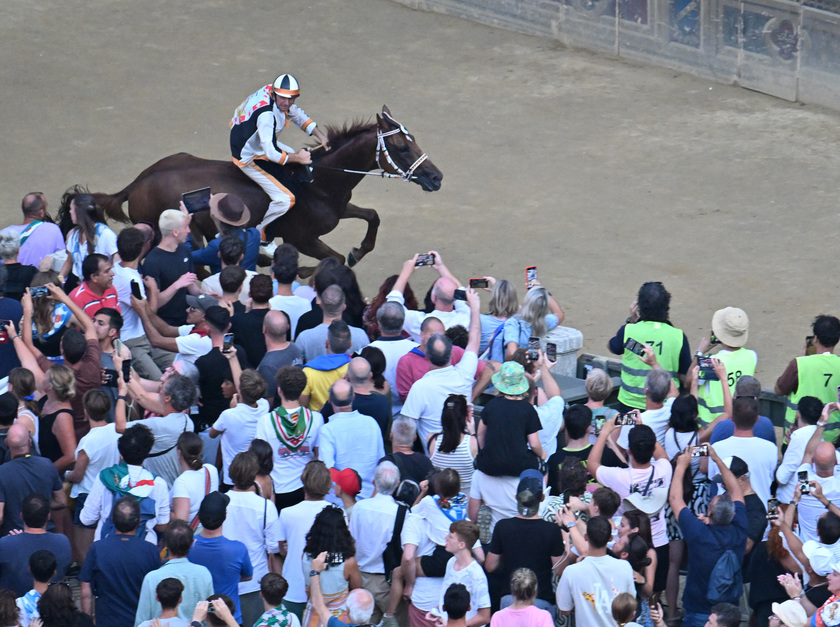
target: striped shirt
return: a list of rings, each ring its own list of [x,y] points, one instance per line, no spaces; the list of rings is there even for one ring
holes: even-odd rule
[[[91,319],[102,307],[108,307],[120,311],[119,299],[118,294],[113,285],[109,286],[101,296],[96,294],[91,288],[87,282],[83,282],[70,293],[70,299],[86,313]]]

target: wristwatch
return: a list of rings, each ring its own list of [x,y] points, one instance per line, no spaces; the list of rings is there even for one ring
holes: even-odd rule
[[[566,523],[566,526],[570,529],[576,527],[576,522],[573,521],[573,522]]]
[[[320,574],[320,572],[313,569],[312,571],[311,569],[309,575],[310,577],[315,576],[319,576]]]

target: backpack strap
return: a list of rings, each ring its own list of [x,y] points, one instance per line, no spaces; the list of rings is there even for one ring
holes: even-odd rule
[[[211,481],[210,480],[210,474],[208,469],[204,466],[205,474],[205,488],[204,495],[206,496],[209,494]],[[199,514],[197,513],[189,525],[194,532],[196,530],[199,523]]]

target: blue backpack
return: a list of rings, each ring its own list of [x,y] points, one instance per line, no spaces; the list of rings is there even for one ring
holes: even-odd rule
[[[141,539],[145,539],[147,532],[146,526],[148,521],[156,518],[156,502],[150,497],[138,498],[133,495],[129,494],[127,495],[139,501],[140,505],[140,523],[135,533],[136,537]],[[103,539],[116,533],[116,530],[111,516],[108,516],[103,522],[100,539]],[[111,491],[111,502],[112,510],[115,501],[123,496]]]
[[[717,561],[711,573],[708,584],[706,596],[711,605],[726,602],[736,604],[742,593],[742,563],[733,549],[729,548],[724,551]]]

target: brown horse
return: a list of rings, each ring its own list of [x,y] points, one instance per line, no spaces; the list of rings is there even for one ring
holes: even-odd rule
[[[344,262],[344,257],[319,238],[332,231],[341,219],[358,218],[367,221],[366,235],[358,248],[353,248],[346,258],[351,267],[374,248],[380,220],[376,210],[356,206],[350,203],[353,188],[372,170],[381,169],[386,176],[415,182],[428,192],[440,189],[442,174],[424,154],[407,130],[392,117],[388,108],[383,106],[382,115],[376,115],[376,123],[356,124],[341,129],[327,127],[331,150],[315,149],[312,153],[312,180],[295,190],[296,202],[290,211],[272,223],[276,234],[295,246],[301,253],[319,259],[332,256]],[[177,208],[182,193],[204,187],[211,187],[213,193],[231,193],[241,197],[251,211],[250,227],[258,224],[264,215],[270,200],[260,187],[231,162],[201,159],[186,153],[179,153],[160,160],[141,173],[133,182],[116,194],[94,194],[95,199],[110,218],[121,221],[150,222],[156,225],[160,215],[166,208]],[[215,236],[216,230],[208,211],[193,215],[192,234],[210,239]],[[122,204],[128,199],[128,216],[122,211]]]

